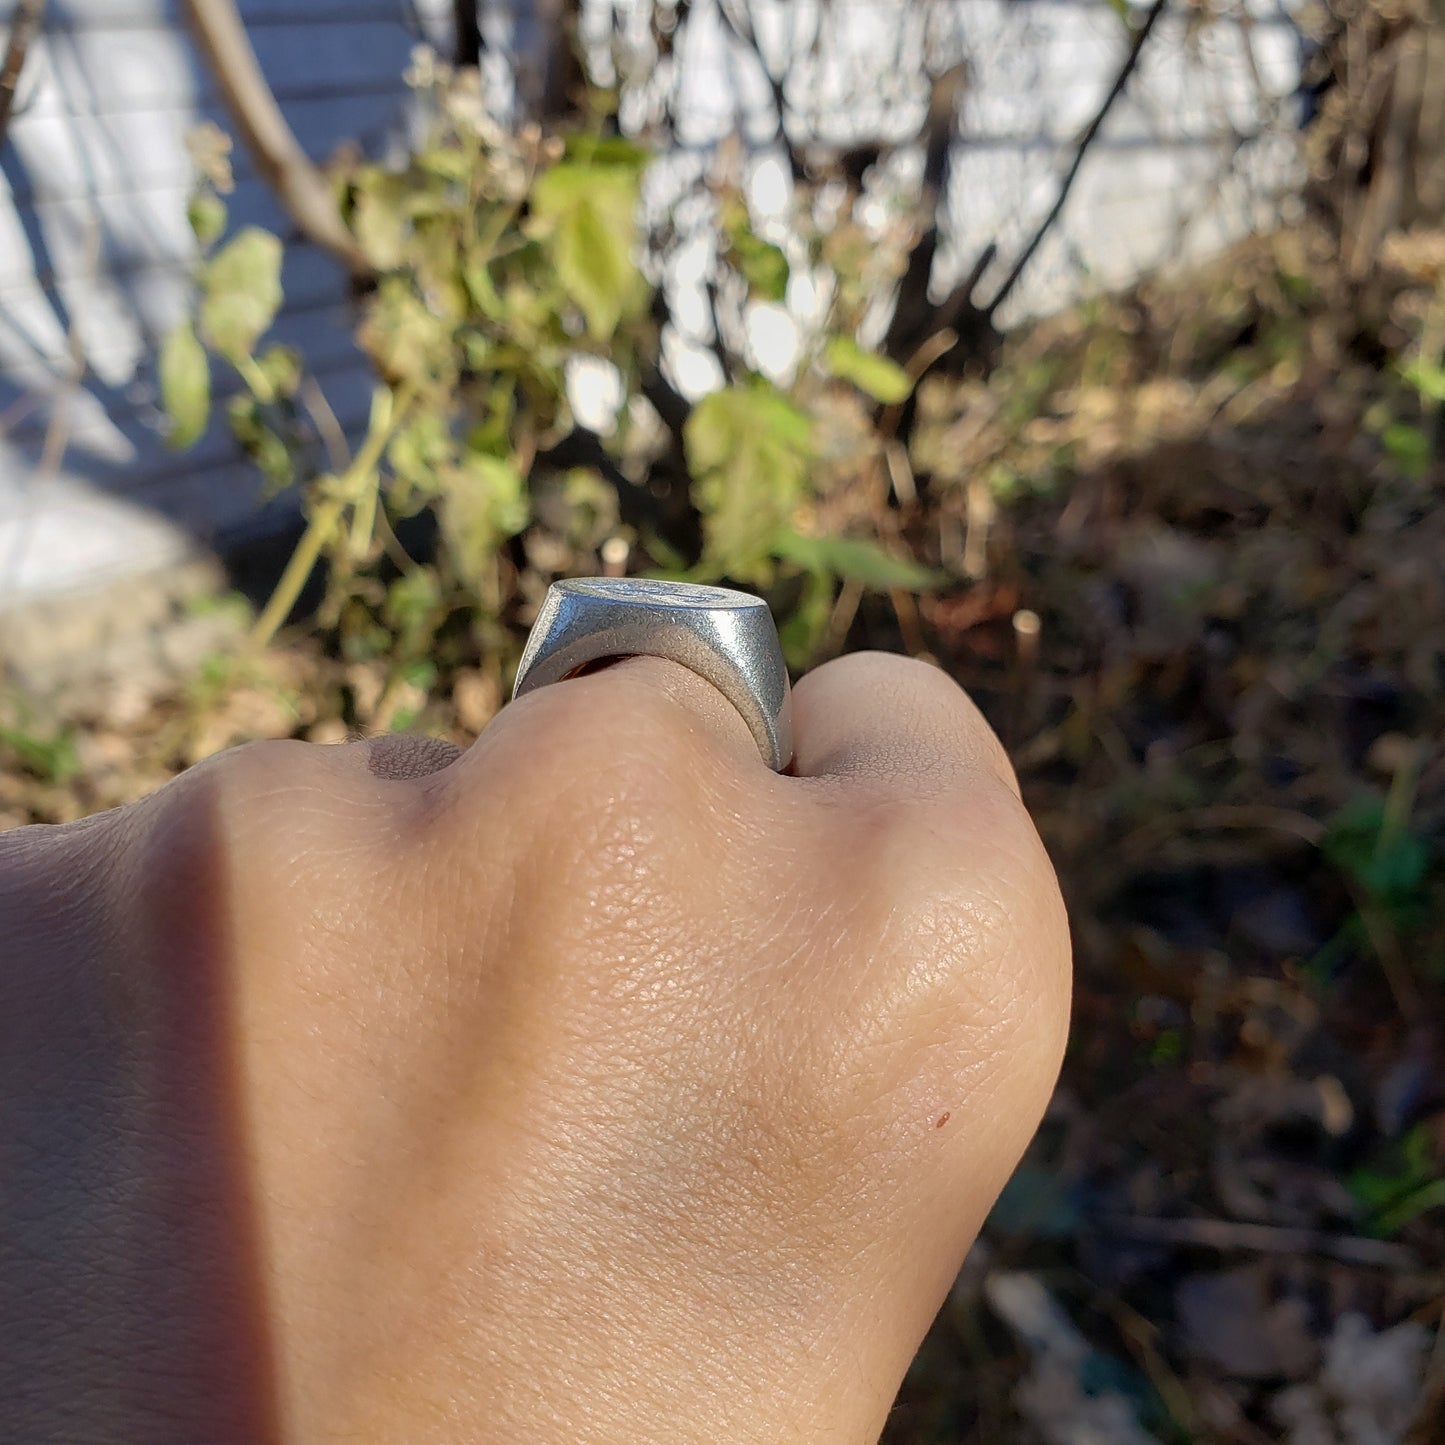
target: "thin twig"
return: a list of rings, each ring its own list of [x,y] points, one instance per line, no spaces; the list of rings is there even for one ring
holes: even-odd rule
[[[1233,1250],[1292,1255],[1319,1255],[1354,1264],[1400,1270],[1418,1270],[1419,1261],[1413,1252],[1404,1246],[1387,1241],[1331,1233],[1321,1230],[1208,1218],[1162,1218],[1122,1215],[1103,1215],[1090,1222],[1103,1233],[1145,1242],[1200,1247],[1223,1251]]]
[[[734,370],[729,350],[724,336],[719,305],[718,286],[714,280],[708,280],[705,287],[713,333],[711,348],[718,362],[725,380],[730,384],[734,379]]]
[[[1110,1290],[1101,1288],[1085,1274],[1075,1275],[1079,1285],[1088,1293],[1094,1307],[1113,1319],[1125,1344],[1153,1385],[1158,1396],[1188,1439],[1198,1438],[1200,1431],[1197,1410],[1188,1388],[1175,1372],[1160,1345],[1161,1332],[1158,1324],[1141,1314]],[[1263,1441],[1266,1437],[1258,1433],[1253,1438]]]
[[[992,316],[1014,288],[1062,211],[1079,173],[1084,159],[1137,66],[1144,47],[1157,22],[1167,7],[1169,0],[1155,0],[1135,34],[1128,53],[1109,91],[1077,144],[1072,161],[1061,182],[1054,204],[985,310],[985,315]]]
[[[71,403],[86,370],[84,341],[78,325],[72,323],[67,338],[68,365],[61,389],[56,398],[47,427],[38,467],[38,475],[44,477],[57,473],[69,443]]]
[[[831,613],[825,633],[825,640],[821,652],[828,657],[835,656],[843,650],[863,596],[863,586],[855,581],[850,580],[843,583]]]
[[[1268,831],[1286,834],[1312,846],[1319,846],[1326,832],[1323,824],[1300,811],[1263,804],[1218,804],[1172,815],[1168,823],[1143,824],[1124,839],[1125,846],[1136,844],[1145,851],[1156,848],[1161,827],[1170,832],[1189,833],[1211,830],[1236,831]]]
[[[788,157],[791,171],[795,177],[802,174],[801,160],[788,133],[786,123],[787,107],[784,74],[775,74],[763,50],[745,0],[741,7],[741,16],[735,15],[727,0],[717,0],[719,12],[725,24],[737,40],[750,50],[757,61],[770,91],[776,118],[775,140],[782,145]]]
[[[0,438],[5,437],[27,417],[43,404],[43,398],[32,393],[23,393],[0,413]]]
[[[1438,1445],[1441,1437],[1441,1421],[1445,1419],[1445,1313],[1438,1322],[1435,1342],[1422,1384],[1415,1413],[1402,1441],[1402,1445]]]
[[[342,472],[350,465],[351,453],[344,432],[323,390],[314,377],[308,375],[302,378],[299,390],[299,398],[310,416],[326,451],[330,468],[334,472]]]
[[[459,67],[479,67],[486,46],[481,26],[479,0],[455,0],[453,5],[455,62]]]
[[[46,0],[17,0],[12,14],[4,60],[0,67],[0,143],[3,143],[12,114],[20,77],[30,45],[41,27],[46,7]]]
[[[899,627],[900,635],[907,653],[912,657],[925,656],[928,651],[921,627],[917,605],[912,594],[902,588],[891,588],[888,593]]]
[[[345,509],[365,503],[368,491],[373,497],[381,481],[374,475],[388,442],[410,409],[415,393],[411,387],[404,387],[395,393],[383,387],[374,392],[367,438],[344,475],[336,479],[334,492],[313,506],[305,529],[266,605],[250,631],[250,644],[257,652],[265,648],[292,611],[325,547],[333,542],[343,524]]]

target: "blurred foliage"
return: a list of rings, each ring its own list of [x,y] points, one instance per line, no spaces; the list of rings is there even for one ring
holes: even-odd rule
[[[499,708],[517,639],[552,575],[618,567],[738,581],[768,594],[795,662],[861,645],[931,656],[968,688],[1005,740],[1069,902],[1076,949],[1075,1028],[1055,1105],[921,1352],[885,1437],[903,1443],[1072,1438],[1082,1411],[1113,1401],[1163,1443],[1275,1440],[1310,1392],[1345,1410],[1325,1361],[1363,1320],[1373,1349],[1439,1320],[1445,1237],[1445,671],[1444,232],[1395,232],[1363,271],[1344,265],[1337,235],[1312,223],[1248,242],[1190,275],[1153,278],[1014,332],[983,367],[894,366],[865,345],[918,220],[903,204],[870,228],[805,180],[781,222],[753,217],[726,155],[706,183],[720,268],[710,289],[721,389],[671,414],[659,389],[658,260],[678,234],[667,216],[637,225],[647,157],[600,134],[504,137],[485,127],[474,96],[434,76],[432,136],[401,169],[346,163],[335,175],[340,206],[378,266],[357,324],[378,376],[369,429],[354,453],[327,423],[301,358],[268,342],[275,248],[226,237],[220,198],[202,189],[191,210],[206,251],[196,321],[169,342],[163,372],[179,442],[219,407],[272,482],[306,487],[309,531],[259,634],[269,636],[318,560],[328,563],[327,637],[205,662],[193,697],[124,724],[92,698],[74,781],[50,721],[0,735],[0,803],[13,819],[72,816],[127,799],[217,748],[262,734],[330,741],[416,723],[467,743]],[[784,301],[826,297],[792,374],[765,367],[745,323]],[[565,381],[577,360],[617,368],[617,425],[598,441],[576,428]],[[989,1286],[1027,1273],[1053,1302],[1055,1344],[1043,1343]],[[418,565],[401,549],[415,518],[436,520],[435,564]],[[1018,1420],[1066,1380],[1055,1437]],[[1396,1391],[1408,1412],[1424,1366],[1406,1360]],[[232,311],[224,296],[239,276],[251,294]]]
[[[744,584],[769,594],[780,615],[794,663],[816,655],[842,584],[879,589],[929,586],[934,573],[881,546],[867,506],[827,519],[828,501],[883,463],[877,410],[909,399],[911,376],[857,339],[877,287],[901,270],[907,229],[892,228],[891,248],[848,217],[818,212],[816,190],[802,184],[781,232],[795,238],[795,258],[757,232],[741,185],[722,168],[708,186],[719,238],[713,297],[741,335],[752,308],[780,303],[802,267],[817,295],[831,296],[789,380],[770,379],[742,350],[729,353],[721,319],[714,344],[727,383],[691,407],[662,380],[660,297],[644,267],[659,268],[638,223],[648,152],[599,128],[562,135],[503,131],[484,111],[475,74],[455,76],[433,60],[411,72],[427,122],[423,139],[402,166],[349,161],[334,172],[340,210],[376,271],[359,305],[358,340],[376,370],[368,431],[351,453],[299,355],[265,341],[282,306],[282,242],[253,227],[225,239],[224,189],[204,174],[189,210],[202,249],[197,315],[166,338],[159,371],[174,444],[186,447],[206,431],[214,401],[209,358],[222,360],[240,379],[224,408],[231,430],[274,487],[303,487],[307,530],[255,633],[264,643],[292,611],[314,567],[324,561],[330,585],[321,618],[355,655],[387,652],[402,671],[428,656],[455,620],[488,652],[507,651],[504,617],[519,595],[561,571],[598,572],[607,542],[640,570]],[[569,400],[569,369],[588,356],[616,373],[616,426],[605,440],[577,425]],[[422,513],[435,520],[436,542],[421,563],[404,551],[397,532]]]
[[[902,407],[879,401],[828,357],[828,333],[809,340],[811,362],[786,384],[739,377],[668,430],[632,392],[610,455],[654,493],[678,464],[698,530],[649,541],[649,519],[621,520],[622,483],[564,453],[550,470],[523,465],[528,521],[495,549],[499,643],[451,648],[459,618],[479,626],[444,570],[371,555],[346,575],[342,638],[301,632],[257,655],[211,640],[188,693],[136,709],[131,658],[110,690],[83,688],[79,715],[21,717],[0,693],[0,722],[42,742],[71,732],[81,772],[60,788],[1,741],[0,820],[63,819],[135,798],[189,763],[248,737],[289,735],[327,743],[412,723],[466,744],[505,697],[504,655],[555,572],[596,568],[608,543],[625,536],[642,566],[747,569],[783,605],[792,650],[878,647],[930,656],[967,688],[1004,739],[1068,900],[1076,954],[1074,1032],[1050,1117],[993,1214],[917,1360],[884,1438],[905,1445],[1074,1440],[1085,1412],[1123,1412],[1159,1444],[1240,1445],[1286,1437],[1305,1401],[1367,1420],[1384,1389],[1373,1365],[1350,1396],[1327,1362],[1338,1353],[1397,1351],[1389,1408],[1419,1415],[1414,1441],[1435,1440],[1421,1342],[1440,1317],[1445,1231],[1445,583],[1445,479],[1429,377],[1445,260],[1445,232],[1397,234],[1364,279],[1346,273],[1331,234],[1307,225],[1246,242],[1189,275],[1155,278],[1007,335],[992,368],[926,376]],[[780,473],[791,512],[697,503],[708,487],[730,500],[735,450]],[[301,403],[256,407],[305,476],[315,463]],[[819,234],[785,246],[789,286],[803,282],[817,247],[854,258],[858,236]],[[840,270],[853,294],[830,334],[854,339],[877,273]],[[1419,464],[1403,465],[1386,425],[1418,436]],[[581,303],[569,307],[568,345],[591,349]],[[1047,1340],[1019,1308],[1046,1305]],[[777,262],[759,259],[764,285],[777,287]]]
[[[1445,1159],[1437,1155],[1433,1131],[1425,1125],[1417,1125],[1384,1151],[1384,1157],[1372,1167],[1358,1169],[1350,1174],[1347,1183],[1372,1232],[1381,1237],[1392,1237],[1428,1211],[1445,1208]]]
[[[54,729],[40,728],[27,722],[13,725],[0,724],[0,759],[7,752],[24,772],[40,782],[60,787],[68,785],[81,770],[73,730],[67,727]]]

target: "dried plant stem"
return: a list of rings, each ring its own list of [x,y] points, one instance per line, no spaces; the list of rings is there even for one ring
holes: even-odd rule
[[[46,7],[46,0],[17,0],[11,17],[4,59],[0,66],[0,143],[3,143],[13,111],[19,81],[31,43],[41,28]]]
[[[396,393],[385,387],[374,392],[367,439],[345,473],[336,480],[333,492],[313,508],[306,529],[249,637],[253,648],[264,648],[289,616],[324,549],[336,540],[348,507],[355,509],[356,518],[368,517],[374,529],[380,485],[379,467],[384,449],[412,405],[416,393],[410,387]]]

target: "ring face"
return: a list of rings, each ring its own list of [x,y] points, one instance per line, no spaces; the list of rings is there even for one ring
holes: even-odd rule
[[[767,608],[761,599],[730,589],[713,586],[656,579],[632,578],[581,578],[568,580],[555,585],[575,594],[616,602],[653,606],[672,606],[707,610],[721,608]]]
[[[660,656],[697,672],[727,697],[747,722],[765,761],[775,770],[786,768],[792,757],[790,686],[778,636],[768,605],[755,596],[720,587],[648,579],[590,578],[554,582],[530,634],[514,684],[513,697],[566,678],[591,662],[636,655]]]

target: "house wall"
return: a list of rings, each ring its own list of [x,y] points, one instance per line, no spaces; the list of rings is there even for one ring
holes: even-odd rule
[[[174,453],[162,442],[155,384],[156,347],[187,305],[195,247],[184,214],[193,174],[185,134],[200,118],[226,123],[214,89],[191,46],[175,0],[50,0],[44,32],[27,58],[10,134],[0,152],[0,602],[92,584],[163,565],[193,548],[195,539],[233,539],[275,523],[261,503],[258,479],[219,423],[192,451]],[[407,93],[402,76],[412,46],[446,25],[446,3],[420,10],[405,0],[242,0],[240,8],[259,59],[289,122],[310,153],[320,160],[346,139],[377,145],[404,120]],[[278,337],[305,350],[344,426],[364,421],[369,388],[363,363],[351,342],[345,284],[336,267],[309,244],[288,245]],[[236,153],[231,218],[290,234],[292,228],[242,153]]]

